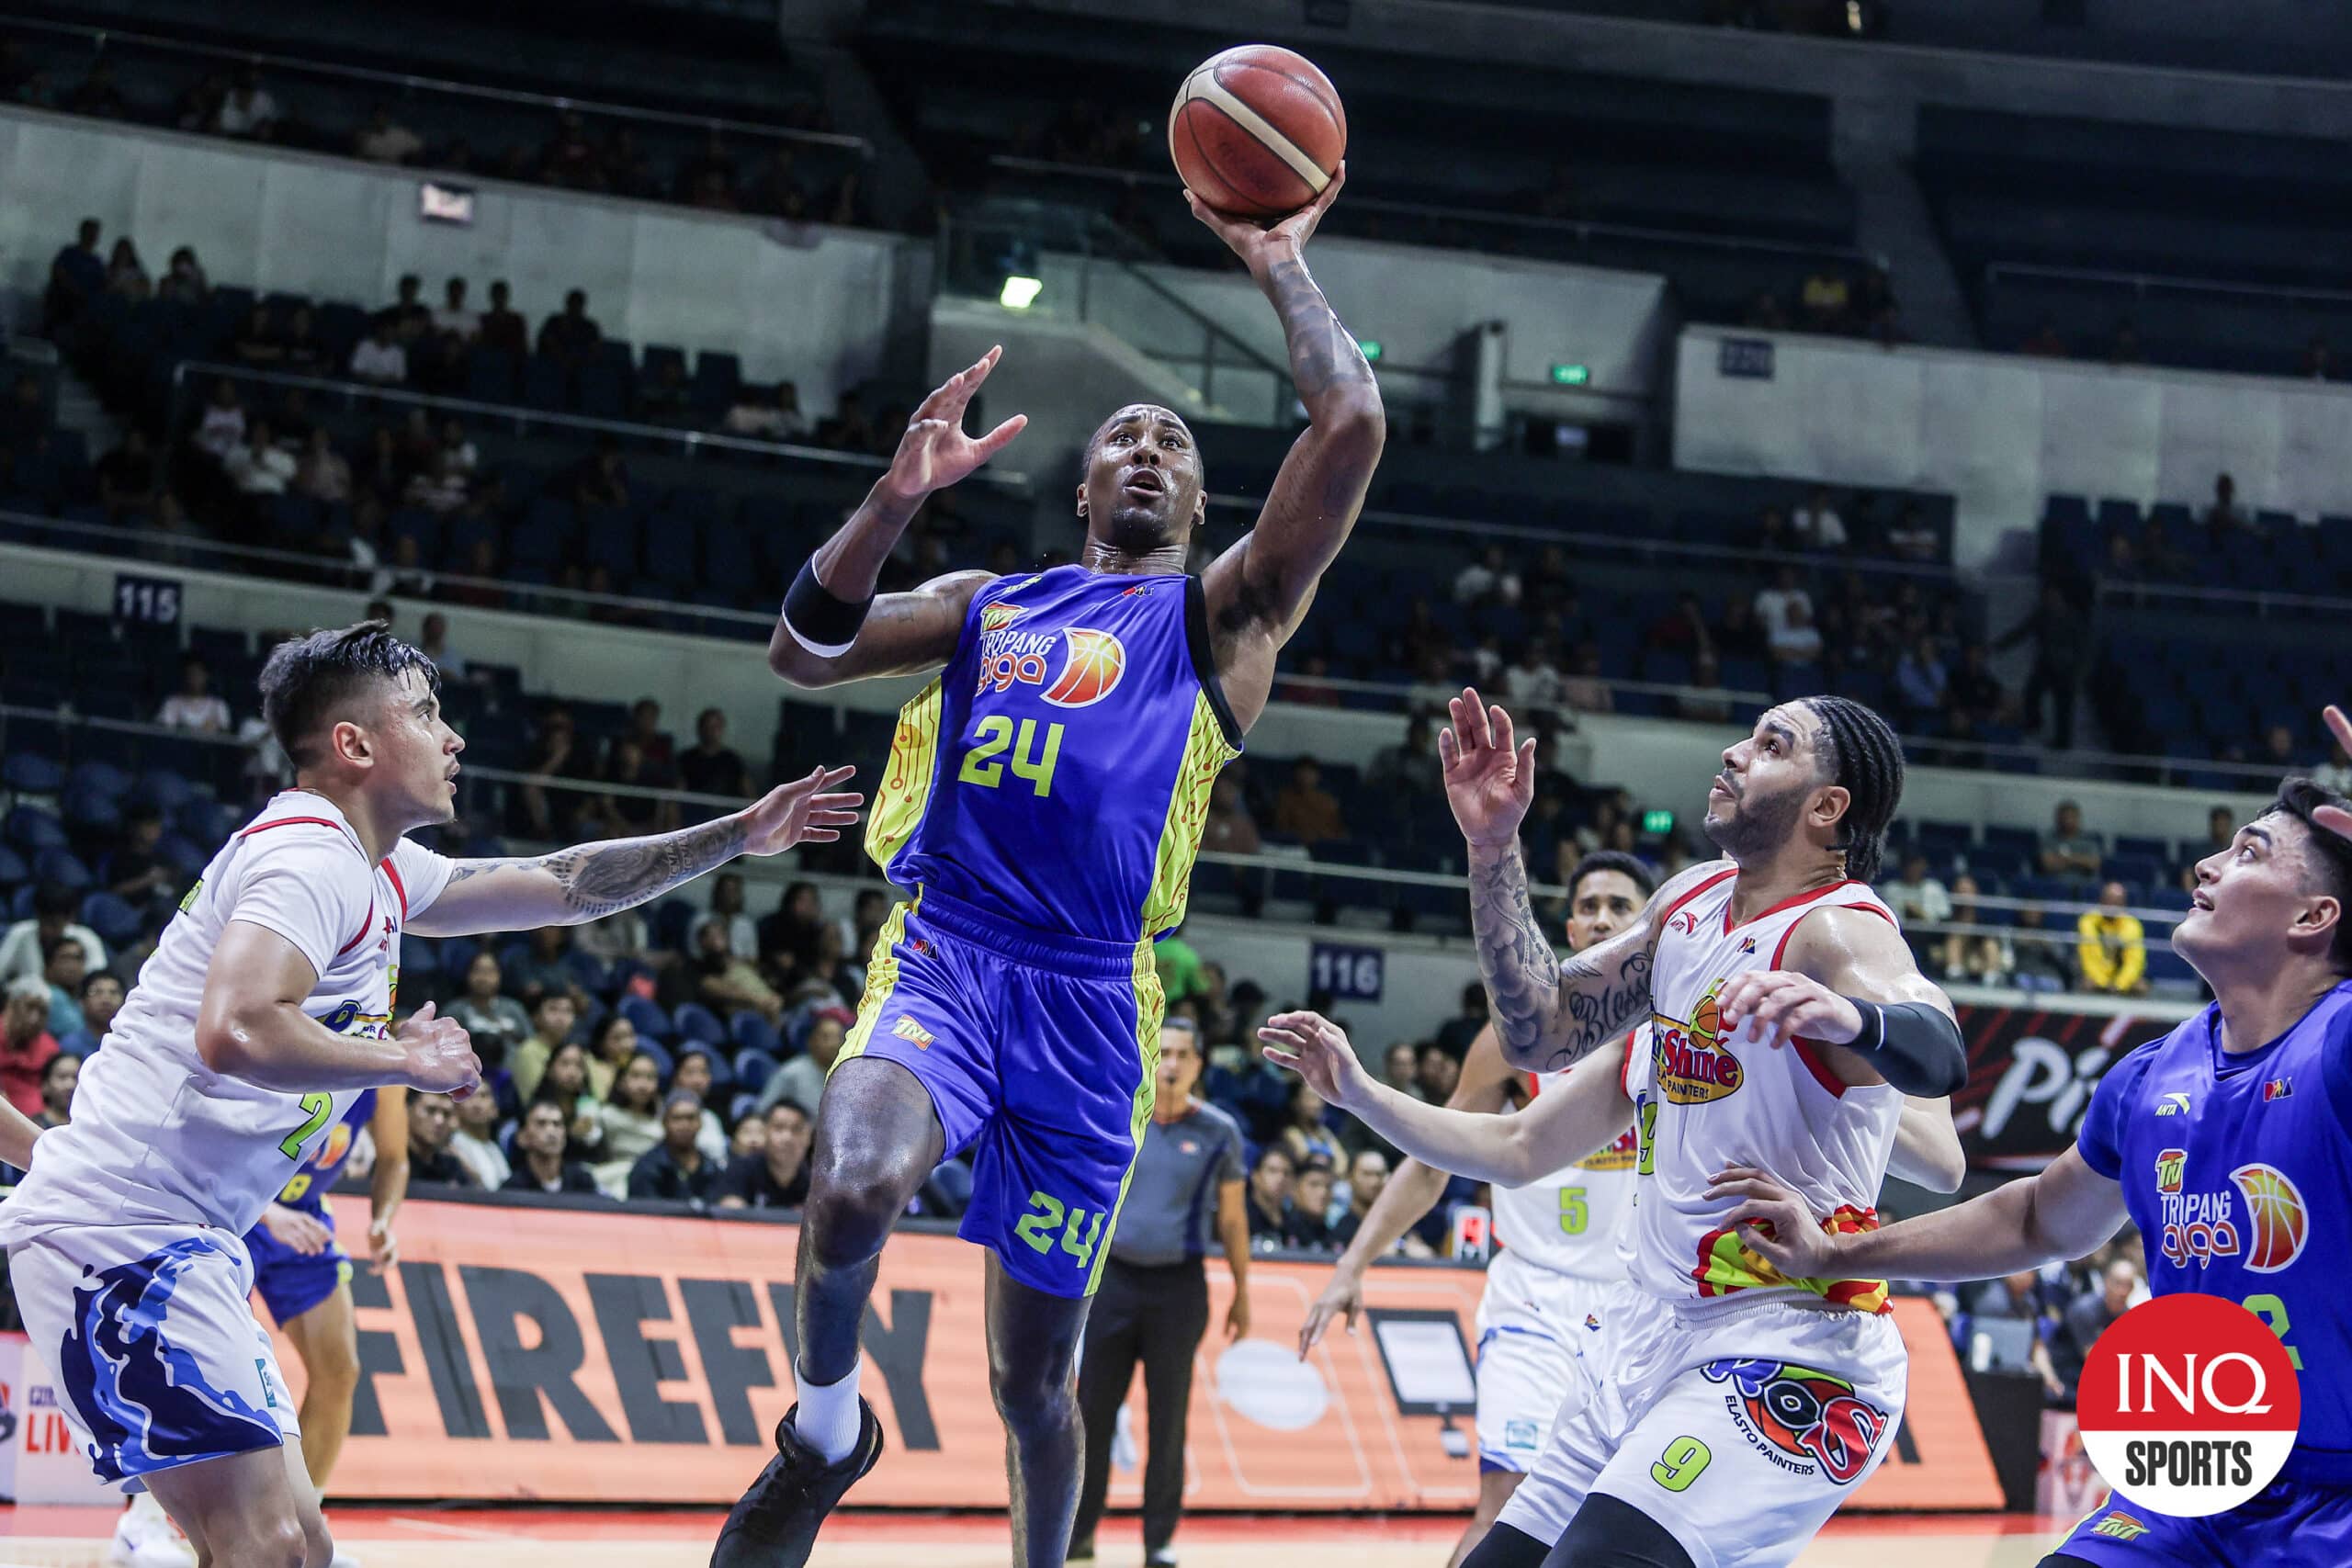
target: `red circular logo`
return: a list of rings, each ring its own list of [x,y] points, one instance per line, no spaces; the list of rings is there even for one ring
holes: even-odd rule
[[[2132,1308],[2101,1335],[2087,1359],[2078,1387],[2077,1415],[2086,1453],[2111,1487],[2144,1507],[2180,1517],[2202,1517],[2239,1506],[2272,1483],[2293,1446],[2300,1418],[2300,1393],[2290,1350],[2253,1311],[2222,1298],[2188,1292],[2157,1298]]]

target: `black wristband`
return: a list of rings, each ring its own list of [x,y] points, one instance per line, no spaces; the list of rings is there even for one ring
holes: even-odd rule
[[[1967,1077],[1966,1050],[1957,1024],[1939,1009],[1918,1002],[1889,1006],[1849,996],[1861,1016],[1863,1028],[1849,1047],[1869,1055],[1886,1080],[1904,1093],[1933,1098],[1950,1095],[1964,1085]]]
[[[836,597],[818,580],[812,558],[803,565],[787,592],[782,612],[785,628],[809,652],[820,658],[837,658],[849,650],[873,604],[873,594],[854,604]]]

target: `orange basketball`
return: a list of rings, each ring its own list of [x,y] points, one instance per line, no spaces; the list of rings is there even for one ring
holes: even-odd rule
[[[1237,216],[1265,217],[1292,213],[1320,195],[1338,168],[1346,146],[1346,119],[1340,97],[1324,73],[1305,57],[1277,45],[1242,45],[1213,56],[1189,73],[1175,97],[1169,130],[1171,158],[1186,186],[1211,207]]]
[[[1691,1036],[1702,1043],[1713,1044],[1719,1039],[1721,1028],[1717,994],[1720,988],[1720,983],[1704,994],[1694,1010],[1690,1027]]]

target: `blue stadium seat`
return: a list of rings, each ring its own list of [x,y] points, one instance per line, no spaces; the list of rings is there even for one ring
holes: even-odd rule
[[[781,1043],[775,1029],[760,1014],[748,1010],[736,1013],[729,1021],[729,1034],[739,1051],[754,1050],[772,1055],[781,1055]]]
[[[0,888],[13,887],[28,880],[31,874],[29,866],[16,851],[5,845],[0,845]]]
[[[746,1048],[737,1052],[733,1060],[735,1082],[743,1092],[755,1096],[763,1089],[780,1064],[775,1055],[763,1050]]]
[[[20,804],[11,808],[4,821],[0,821],[0,834],[21,852],[36,856],[46,850],[65,848],[69,841],[63,828],[55,816],[38,807]]]
[[[725,1043],[729,1036],[727,1026],[708,1009],[696,1002],[687,1001],[680,1004],[673,1016],[681,1040],[707,1046],[717,1046]]]
[[[564,965],[575,978],[582,989],[593,994],[603,994],[611,988],[613,981],[610,966],[598,955],[575,947],[565,953]]]
[[[754,1093],[740,1090],[732,1096],[729,1103],[729,1119],[730,1123],[739,1122],[756,1108],[757,1097]]]
[[[666,1089],[674,1075],[675,1060],[670,1049],[662,1043],[646,1035],[640,1030],[637,1049],[653,1059],[662,1086]]]
[[[437,943],[433,939],[403,933],[401,945],[400,960],[402,977],[424,981],[423,988],[429,993],[433,988],[431,981],[443,974],[442,961]]]
[[[632,994],[625,994],[616,1004],[617,1010],[630,1023],[640,1037],[665,1040],[673,1037],[677,1031],[670,1014],[651,999]]]
[[[125,900],[109,892],[101,890],[91,893],[84,901],[80,913],[81,922],[91,929],[102,941],[114,947],[126,946],[135,942],[140,934],[143,921],[141,913]]]
[[[17,751],[10,753],[0,765],[0,783],[14,792],[40,795],[56,795],[62,789],[65,778],[64,771],[51,758],[28,752]]]
[[[56,883],[78,892],[90,888],[95,879],[85,864],[69,850],[62,847],[41,849],[34,855],[33,867],[37,880]]]

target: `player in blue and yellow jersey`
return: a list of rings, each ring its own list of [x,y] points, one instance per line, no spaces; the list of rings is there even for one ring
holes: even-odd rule
[[[2348,803],[2298,777],[2224,849],[2198,863],[2191,908],[2174,932],[2175,946],[2213,989],[2216,1000],[2166,1035],[2125,1055],[2101,1077],[2073,1146],[2040,1173],[1964,1204],[1872,1232],[1827,1236],[1784,1193],[1747,1171],[1725,1171],[1721,1186],[1747,1195],[1736,1222],[1772,1221],[1747,1244],[1788,1273],[1835,1269],[1936,1280],[1996,1277],[2088,1253],[2131,1219],[2143,1235],[2154,1292],[2213,1294],[2244,1303],[2281,1337],[2298,1370],[2302,1412],[2298,1438],[2278,1483],[2237,1508],[2205,1518],[2176,1518],[2119,1499],[2092,1511],[2044,1561],[2043,1568],[2209,1568],[2209,1564],[2352,1563],[2352,1322],[2342,1310],[2341,1260],[2352,1251],[2352,845]],[[2330,725],[2352,741],[2352,725],[2331,707]]]
[[[1241,257],[1280,316],[1307,426],[1286,458],[1254,528],[1193,579],[1184,562],[1204,513],[1204,467],[1188,426],[1169,409],[1141,403],[1114,412],[1089,440],[1074,509],[1087,530],[1082,563],[1027,576],[950,573],[909,592],[874,597],[878,570],[925,495],[966,477],[1020,433],[1019,415],[976,439],[961,430],[966,404],[999,360],[996,349],[941,388],[915,412],[888,470],[855,513],[799,572],[770,649],[776,673],[804,688],[937,669],[940,677],[904,707],[866,841],[895,884],[915,891],[879,934],[858,1020],[831,1075],[820,1108],[797,1273],[797,1404],[777,1429],[778,1453],[731,1515],[712,1560],[718,1568],[805,1562],[822,1517],[879,1455],[880,1427],[857,1392],[859,1325],[893,1221],[942,1156],[970,1151],[975,1190],[960,1234],[989,1249],[986,1298],[993,1393],[1007,1427],[1014,1562],[1034,1568],[1064,1562],[1081,1470],[1072,1357],[1151,1106],[1162,1004],[1151,943],[1181,922],[1212,784],[1269,699],[1276,660],[1355,520],[1385,439],[1382,406],[1371,369],[1303,264],[1301,250],[1341,184],[1336,178],[1314,205],[1267,230],[1193,209]]]

